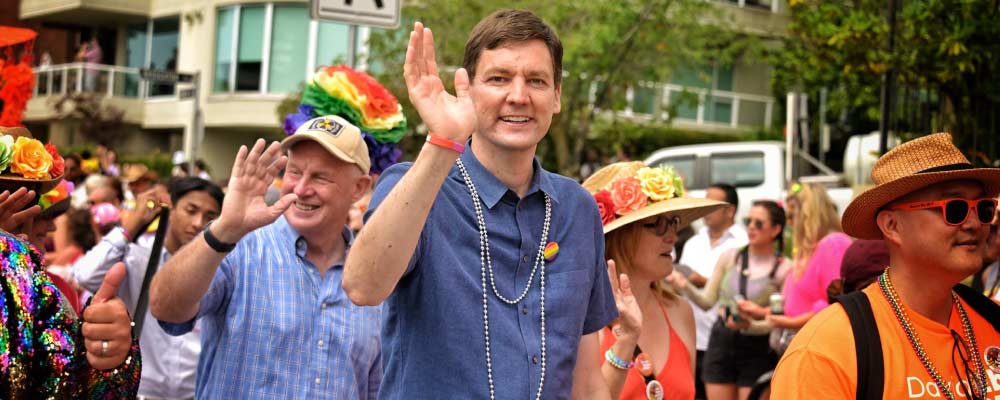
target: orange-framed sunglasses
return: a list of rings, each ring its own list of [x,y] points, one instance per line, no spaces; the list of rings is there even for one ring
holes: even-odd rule
[[[892,210],[912,211],[933,208],[941,208],[943,218],[948,225],[956,226],[964,224],[968,218],[970,211],[974,210],[980,222],[984,224],[991,224],[995,219],[998,202],[996,199],[987,198],[972,200],[957,198],[953,198],[934,201],[925,201],[900,204],[888,207]]]

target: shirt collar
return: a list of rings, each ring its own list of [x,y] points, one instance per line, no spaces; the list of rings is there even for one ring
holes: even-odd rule
[[[466,147],[460,157],[473,182],[480,197],[488,208],[493,208],[510,189],[481,164],[472,151],[471,146],[472,139],[468,139]],[[548,195],[554,202],[558,203],[558,195],[553,187],[551,173],[543,169],[537,157],[534,157],[532,164],[533,172],[532,181],[525,196],[525,198],[539,191]],[[459,172],[458,178],[464,186],[465,181]]]
[[[282,215],[275,221],[282,233],[284,233],[286,237],[295,238],[293,242],[296,254],[301,258],[305,258],[307,249],[307,243],[304,237],[303,237],[291,227],[284,216]],[[354,238],[353,232],[347,225],[343,225],[341,233],[346,244],[345,251],[345,255],[348,252],[353,244]]]

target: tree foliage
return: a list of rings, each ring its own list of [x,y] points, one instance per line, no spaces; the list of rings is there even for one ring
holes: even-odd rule
[[[879,117],[881,75],[890,68],[895,71],[898,96],[890,126],[903,135],[926,134],[932,131],[952,131],[960,145],[978,162],[988,162],[985,152],[992,152],[992,159],[997,157],[997,129],[1000,125],[1000,83],[997,79],[1000,66],[1000,2],[993,0],[892,0],[794,0],[790,2],[791,18],[788,28],[789,36],[775,58],[774,93],[796,88],[815,93],[822,87],[831,88],[830,114],[855,115],[854,126],[877,125]],[[894,1],[896,9],[896,24],[893,49],[889,51],[889,7]],[[920,110],[929,117],[922,119]]]
[[[444,66],[442,80],[447,84],[451,84],[454,68],[462,64],[464,46],[470,31],[479,20],[495,10],[503,8],[523,8],[533,10],[557,31],[564,47],[562,94],[562,112],[555,118],[548,134],[539,151],[547,165],[564,174],[577,174],[586,138],[593,135],[596,120],[608,117],[601,109],[609,109],[615,99],[623,99],[626,87],[639,81],[668,81],[674,69],[680,65],[710,65],[714,63],[732,63],[757,51],[757,40],[726,28],[727,20],[714,4],[700,0],[559,1],[523,0],[485,3],[477,0],[428,0],[404,3],[404,20],[419,20],[434,31],[439,66]],[[412,128],[420,126],[419,119],[405,97],[406,90],[401,73],[410,25],[404,23],[398,30],[374,32],[369,38],[371,70],[381,82],[399,96]]]

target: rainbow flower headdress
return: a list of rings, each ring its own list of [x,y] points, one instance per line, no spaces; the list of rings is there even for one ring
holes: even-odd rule
[[[670,214],[680,217],[680,228],[726,204],[726,203],[707,199],[684,197],[683,180],[672,167],[649,167],[640,162],[618,162],[602,168],[596,172],[583,183],[583,187],[593,195],[599,209],[605,234],[621,227],[648,217],[661,214]]]
[[[401,106],[395,97],[371,76],[342,65],[321,68],[313,75],[305,89],[297,113],[290,114],[285,118],[284,129],[287,135],[292,135],[302,123],[316,117],[331,115],[338,115],[360,128],[368,148],[371,161],[371,174],[378,174],[399,160],[402,152],[395,146],[406,133],[406,119]]]

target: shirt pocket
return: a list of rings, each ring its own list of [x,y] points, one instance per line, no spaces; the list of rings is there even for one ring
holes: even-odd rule
[[[571,338],[577,338],[581,336],[584,321],[589,304],[592,281],[590,271],[584,270],[573,270],[549,274],[546,278],[546,319],[551,325],[550,331],[560,336]]]

